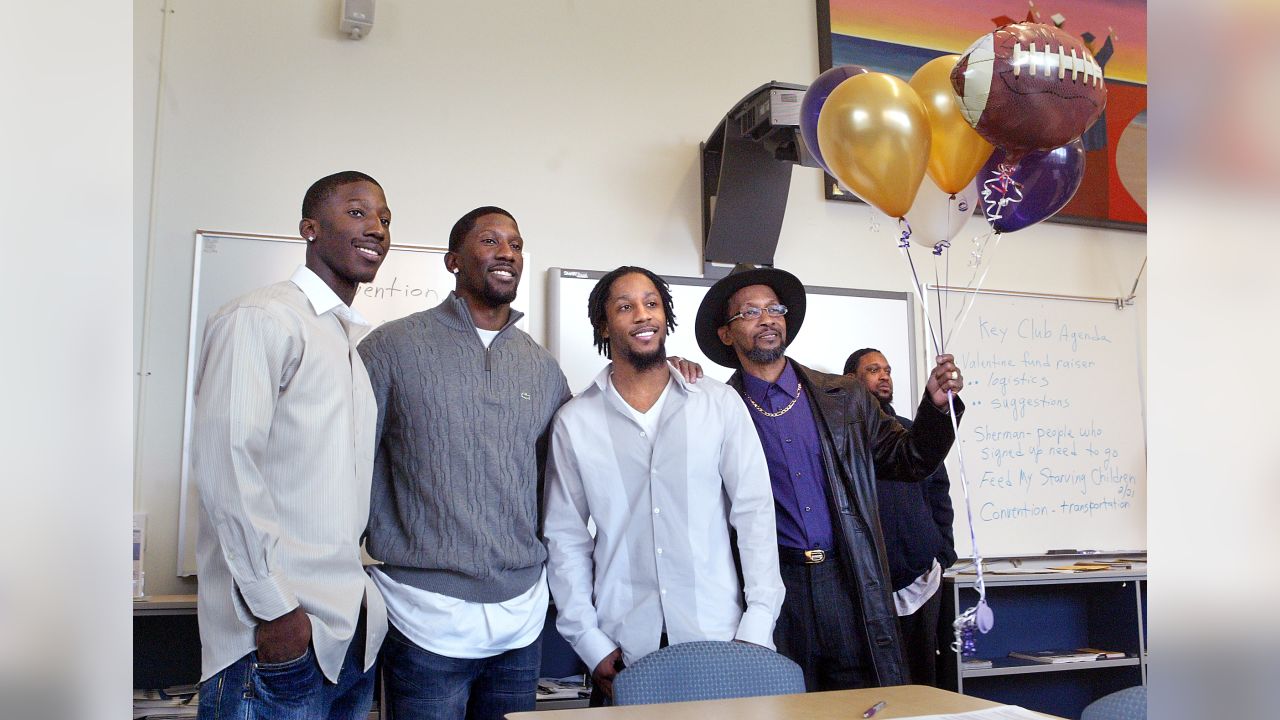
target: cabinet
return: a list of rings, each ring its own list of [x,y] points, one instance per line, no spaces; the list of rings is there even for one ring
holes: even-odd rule
[[[1127,687],[1147,684],[1146,600],[1147,582],[1144,570],[1118,570],[1071,573],[1046,573],[985,576],[988,604],[996,615],[992,632],[977,635],[975,657],[993,660],[991,668],[964,668],[958,655],[949,648],[953,638],[951,623],[957,613],[977,603],[976,576],[948,574],[944,580],[940,641],[943,646],[939,678],[943,687],[966,694],[1064,717],[1078,718],[1086,705],[1105,694]],[[1010,651],[1089,647],[1126,652],[1124,658],[1077,663],[1047,664],[1007,657]]]

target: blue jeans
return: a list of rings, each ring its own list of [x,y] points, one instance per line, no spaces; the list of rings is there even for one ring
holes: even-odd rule
[[[329,682],[324,676],[310,646],[302,657],[282,663],[260,663],[253,651],[201,683],[198,720],[366,720],[371,708],[376,666],[365,672],[363,666],[365,631],[361,623],[348,649],[337,683]]]
[[[447,657],[420,648],[391,625],[381,651],[381,660],[387,702],[392,720],[501,720],[507,713],[534,710],[541,655],[541,637],[527,646],[487,658],[461,659]]]

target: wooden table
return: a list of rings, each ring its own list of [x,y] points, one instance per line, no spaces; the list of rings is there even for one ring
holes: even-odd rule
[[[963,712],[998,706],[999,703],[926,686],[909,685],[891,687],[677,703],[552,711],[510,713],[507,720],[858,720],[865,710],[880,700],[887,701],[887,707],[875,714],[875,720],[884,720],[950,712]]]

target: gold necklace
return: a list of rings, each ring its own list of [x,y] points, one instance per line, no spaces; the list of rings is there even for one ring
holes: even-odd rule
[[[802,383],[798,383],[795,397],[790,403],[781,410],[776,412],[768,412],[751,398],[744,389],[742,393],[744,397],[755,410],[766,417],[775,418],[784,415],[794,407],[800,398],[802,391]]]

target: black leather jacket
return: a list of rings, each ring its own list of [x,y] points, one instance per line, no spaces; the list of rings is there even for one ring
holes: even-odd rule
[[[924,479],[943,461],[954,439],[950,418],[935,408],[927,396],[923,397],[912,429],[908,431],[891,416],[884,413],[877,399],[854,379],[815,371],[789,359],[804,386],[818,424],[823,463],[828,480],[827,495],[839,547],[837,557],[846,575],[857,584],[875,685],[883,686],[905,684],[907,679],[879,517],[875,478],[878,472],[886,477]],[[742,392],[742,379],[740,370],[727,383]],[[963,404],[957,396],[955,406],[958,416],[963,414]]]

